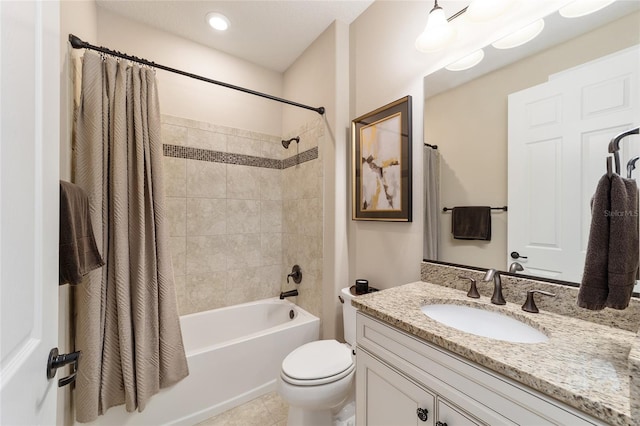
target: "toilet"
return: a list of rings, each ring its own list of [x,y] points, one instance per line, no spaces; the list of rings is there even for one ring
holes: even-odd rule
[[[354,296],[348,287],[341,290],[343,313],[343,324],[346,343],[341,343],[335,340],[321,340],[308,343],[296,348],[284,359],[277,385],[278,393],[289,405],[288,426],[317,426],[340,425],[348,426],[355,425],[355,361],[356,309],[350,304]]]

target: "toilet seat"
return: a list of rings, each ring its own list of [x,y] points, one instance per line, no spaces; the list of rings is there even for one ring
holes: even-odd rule
[[[353,372],[355,367],[350,349],[345,345],[334,340],[320,340],[303,345],[291,352],[283,361],[281,375],[282,379],[288,383],[299,386],[315,386],[335,382],[347,376]]]

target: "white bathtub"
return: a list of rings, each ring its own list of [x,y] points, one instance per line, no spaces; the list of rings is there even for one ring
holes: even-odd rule
[[[188,377],[171,387],[163,390],[152,398],[143,412],[127,413],[122,405],[108,410],[105,416],[101,416],[96,423],[102,425],[192,425],[275,389],[282,361],[294,348],[319,338],[319,319],[288,301],[274,298],[188,315],[181,317],[181,325],[190,373]],[[294,317],[290,319],[291,310]]]

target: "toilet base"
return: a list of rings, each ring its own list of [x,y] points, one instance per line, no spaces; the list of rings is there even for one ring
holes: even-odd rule
[[[324,410],[312,410],[290,406],[287,423],[288,426],[355,426],[355,401],[352,396],[344,403],[332,410],[328,409]]]
[[[287,425],[290,426],[298,426],[302,425],[307,426],[323,426],[332,425],[333,413],[329,410],[311,410],[290,406],[289,411]]]

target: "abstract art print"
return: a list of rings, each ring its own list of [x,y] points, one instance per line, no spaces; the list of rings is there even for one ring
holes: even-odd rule
[[[411,221],[411,97],[407,96],[353,120],[352,124],[353,154],[353,220]]]

